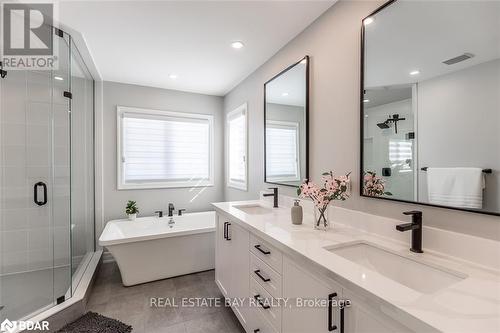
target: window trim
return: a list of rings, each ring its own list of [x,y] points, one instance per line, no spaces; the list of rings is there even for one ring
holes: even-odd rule
[[[226,114],[226,126],[227,130],[226,135],[226,171],[226,187],[232,188],[243,191],[248,191],[248,177],[249,179],[248,170],[248,108],[246,102],[236,108],[232,111]],[[243,114],[245,121],[245,142],[244,144],[245,164],[244,168],[245,172],[245,178],[244,182],[235,182],[230,179],[230,149],[229,145],[230,129],[229,123],[231,119],[235,117],[238,114]]]
[[[117,106],[117,114],[116,118],[117,124],[117,160],[117,190],[144,189],[179,188],[210,187],[214,185],[214,116],[209,114],[202,114],[160,110],[121,106]],[[156,118],[168,116],[180,118],[195,119],[208,121],[209,127],[209,180],[179,181],[154,182],[132,183],[125,183],[123,177],[123,125],[122,123],[123,115],[127,113],[148,116],[151,118]]]
[[[266,122],[265,132],[268,128],[273,126],[276,128],[280,127],[290,129],[294,129],[296,133],[296,157],[297,177],[276,177],[272,178],[268,175],[268,179],[272,182],[289,182],[300,181],[301,169],[301,163],[300,155],[301,151],[300,146],[300,124],[297,122],[291,121],[269,120],[269,118]],[[265,134],[267,139],[267,131]],[[267,165],[266,168],[267,171]]]

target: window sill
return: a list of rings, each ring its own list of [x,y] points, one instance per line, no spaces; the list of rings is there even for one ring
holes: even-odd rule
[[[186,182],[156,183],[152,183],[130,184],[120,184],[117,186],[117,190],[123,190],[146,189],[163,189],[186,188],[214,187],[214,183],[211,181],[203,181],[201,182]]]

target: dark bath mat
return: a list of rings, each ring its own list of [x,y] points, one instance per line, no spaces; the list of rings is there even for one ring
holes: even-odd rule
[[[128,333],[132,332],[132,327],[117,320],[103,316],[97,313],[91,312],[87,312],[87,313],[75,321],[65,326],[56,333]]]

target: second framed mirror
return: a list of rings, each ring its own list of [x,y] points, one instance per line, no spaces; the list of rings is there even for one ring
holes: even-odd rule
[[[265,182],[274,184],[298,187],[301,181],[309,177],[308,127],[309,97],[309,55],[305,57],[278,74],[264,84],[264,111],[265,133],[264,137],[265,159]]]

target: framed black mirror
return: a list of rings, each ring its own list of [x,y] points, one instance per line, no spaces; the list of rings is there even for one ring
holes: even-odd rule
[[[264,84],[264,136],[265,182],[274,184],[298,187],[304,179],[309,177],[308,125],[309,99],[309,55],[305,57],[278,74]]]
[[[361,149],[360,192],[362,196],[462,210],[500,216],[500,20],[500,1],[390,1],[362,21],[360,118],[361,134],[360,141]]]

